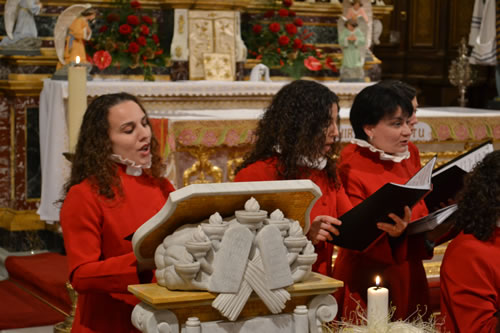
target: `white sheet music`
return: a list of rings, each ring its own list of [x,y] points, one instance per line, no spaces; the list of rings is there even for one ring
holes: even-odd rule
[[[478,149],[474,151],[464,154],[463,157],[441,169],[432,175],[435,176],[450,168],[455,165],[456,165],[465,171],[470,172],[478,162],[479,162],[488,154],[494,151],[493,143],[489,143]]]
[[[437,157],[435,156],[410,179],[406,184],[408,186],[419,188],[424,188],[428,187],[430,188],[432,173]]]

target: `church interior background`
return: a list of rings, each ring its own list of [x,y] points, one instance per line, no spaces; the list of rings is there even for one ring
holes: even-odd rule
[[[42,194],[42,170],[43,158],[40,153],[40,96],[45,80],[51,78],[58,61],[54,47],[53,30],[59,14],[66,8],[74,4],[87,2],[56,0],[42,0],[43,10],[35,18],[39,36],[42,41],[41,56],[0,55],[0,248],[8,252],[49,250],[59,252],[64,250],[57,223],[48,223],[37,214]],[[468,38],[474,0],[385,0],[373,2],[373,17],[381,21],[383,27],[379,44],[373,46],[373,56],[365,65],[366,81],[385,79],[399,79],[417,88],[419,106],[436,108],[458,106],[459,91],[449,80],[449,66],[457,57],[461,39]],[[175,167],[171,178],[178,187],[197,182],[231,181],[234,168],[250,145],[247,139],[257,119],[251,111],[265,106],[272,96],[273,89],[253,94],[234,90],[228,94],[217,92],[198,94],[188,90],[158,96],[145,92],[142,98],[151,114],[166,157]],[[157,83],[185,78],[187,64],[171,48],[172,43],[177,43],[174,36],[176,13],[182,10],[216,14],[217,10],[239,12],[242,37],[249,33],[256,18],[266,10],[269,0],[206,0],[200,1],[166,0],[141,1],[143,10],[158,22],[160,45],[171,54],[166,66],[152,70]],[[496,148],[500,147],[500,112],[486,117],[474,117],[456,126],[468,126],[465,137],[453,130],[447,135],[442,127],[458,120],[449,118],[429,119],[433,138],[419,143],[424,161],[437,151],[443,160],[452,158],[465,149],[487,139],[492,139]],[[325,53],[334,56],[340,54],[336,25],[343,6],[337,1],[296,1],[291,8],[313,34],[312,42]],[[496,97],[495,78],[495,66],[474,66],[478,74],[476,80],[467,90],[467,108],[487,109],[489,101]],[[246,110],[251,116],[234,119],[222,112],[202,124],[174,116],[183,110],[206,111],[213,114],[217,110]],[[155,89],[145,85],[141,87],[142,73],[138,70],[122,70],[110,69],[101,73],[93,69],[96,78],[135,79],[136,90]],[[246,61],[237,61],[234,70],[239,81],[248,81],[251,69],[259,62],[245,55]],[[329,84],[338,83],[338,72],[325,69],[305,76]],[[348,107],[355,93],[337,86],[344,106]],[[117,4],[110,0],[89,2],[99,10],[111,8]],[[429,280],[438,279],[439,267],[435,262],[428,265]],[[276,68],[271,68],[271,80],[278,81],[289,79]],[[210,128],[215,137],[213,143],[205,142],[201,136]],[[0,18],[0,36],[6,36],[4,22]],[[0,0],[0,12],[4,12],[6,0]],[[228,135],[231,131],[237,138],[231,141]],[[96,96],[88,93],[89,99]]]

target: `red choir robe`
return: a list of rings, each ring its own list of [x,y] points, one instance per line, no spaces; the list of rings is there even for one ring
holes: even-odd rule
[[[311,173],[303,179],[309,179],[319,186],[322,192],[322,196],[315,204],[310,213],[310,221],[312,222],[317,215],[328,215],[336,218],[351,209],[352,206],[341,185],[337,190],[334,185],[329,183],[325,172],[317,169],[306,169],[304,166],[304,170]],[[277,173],[277,158],[270,158],[263,161],[259,161],[252,164],[239,171],[235,177],[235,182],[258,181],[266,181],[279,180]],[[332,267],[333,244],[322,242],[314,246],[315,250],[318,255],[318,258],[313,266],[314,271],[331,277]]]
[[[359,317],[355,313],[359,303],[362,310],[366,310],[367,292],[368,288],[375,285],[375,276],[380,275],[383,286],[388,288],[391,305],[396,307],[393,319],[406,319],[417,310],[425,311],[429,304],[429,291],[426,276],[421,259],[433,257],[425,245],[425,240],[422,235],[406,237],[404,233],[401,237],[393,238],[384,233],[363,252],[340,248],[333,271],[333,277],[344,282],[344,286],[335,295],[341,309],[339,313],[343,318],[355,320]],[[346,192],[354,207],[388,182],[404,184],[420,169],[420,159],[417,147],[411,143],[409,145],[410,157],[398,163],[388,160],[381,160],[379,152],[373,152],[366,148],[353,144],[349,144],[342,150],[339,168],[339,172]],[[424,202],[420,201],[412,209],[412,221],[429,214]]]
[[[453,333],[468,332],[494,333],[499,324],[498,313],[500,306],[500,228],[496,228],[492,239],[485,241],[480,241],[470,234],[459,234],[447,247],[442,263],[440,275],[441,299],[441,313],[445,320],[445,331]]]
[[[169,195],[174,189],[168,180],[156,180],[144,174],[140,176],[132,176],[125,173],[125,167],[120,164],[118,171],[123,191],[123,197],[119,196],[112,200],[99,195],[87,180],[70,188],[62,207],[60,217],[70,273],[69,279],[73,287],[78,293],[78,303],[72,329],[72,333],[85,332],[138,332],[131,323],[131,314],[134,307],[140,301],[126,290],[128,285],[140,283],[137,272],[137,264],[130,240],[125,239],[162,208]]]

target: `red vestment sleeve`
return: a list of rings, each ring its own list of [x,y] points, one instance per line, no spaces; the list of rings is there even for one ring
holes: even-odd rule
[[[448,246],[441,267],[441,308],[442,314],[445,318],[445,327],[447,331],[456,332],[496,332],[496,328],[499,323],[497,317],[500,306],[500,229],[496,228],[493,240],[485,241],[480,241],[470,234],[459,234]]]
[[[103,259],[102,246],[102,212],[95,195],[81,187],[72,187],[65,200],[61,214],[61,219],[63,226],[64,237],[69,264],[70,274],[70,281],[77,292],[102,292],[106,293],[117,292],[127,293],[127,285],[138,284],[139,280],[136,273],[136,262],[135,255],[130,251],[119,256]]]

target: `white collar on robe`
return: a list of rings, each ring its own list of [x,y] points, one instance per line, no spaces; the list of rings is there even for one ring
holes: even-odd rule
[[[117,154],[110,154],[110,159],[118,163],[122,164],[126,166],[126,174],[133,176],[138,176],[142,175],[142,173],[143,169],[147,169],[151,167],[152,163],[150,158],[150,160],[147,164],[143,165],[139,165],[134,162],[134,161],[124,158],[121,156]]]
[[[301,166],[307,167],[313,169],[323,170],[326,167],[327,163],[327,158],[323,156],[313,161],[306,157],[301,157],[298,162],[298,165]],[[281,150],[279,146],[275,146],[273,149],[279,154],[281,154]]]
[[[351,144],[352,143],[364,148],[368,148],[371,152],[378,153],[381,160],[389,160],[398,163],[409,158],[410,154],[409,150],[403,153],[389,154],[375,147],[365,140],[357,139],[356,138],[351,140]]]

